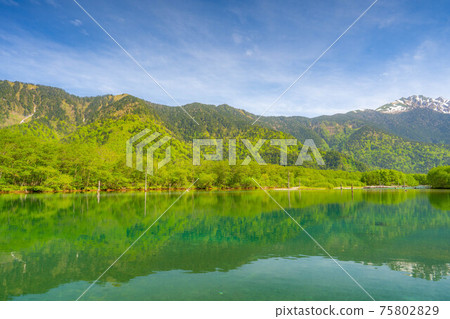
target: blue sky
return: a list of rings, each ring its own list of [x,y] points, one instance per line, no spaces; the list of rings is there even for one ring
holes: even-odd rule
[[[79,0],[80,4],[124,47],[182,104],[197,102],[212,104],[227,104],[259,114],[282,92],[371,4],[372,0],[356,0],[236,1],[95,1]],[[293,115],[314,116],[348,111],[363,108],[375,108],[400,97],[421,94],[432,97],[450,97],[450,1],[402,0],[381,0],[266,114],[273,115]],[[83,96],[129,93],[153,102],[174,105],[173,101],[141,71],[101,29],[71,0],[0,0],[0,79],[29,82],[60,87],[71,93]]]

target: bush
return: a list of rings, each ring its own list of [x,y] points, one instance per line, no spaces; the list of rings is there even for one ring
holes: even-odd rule
[[[201,173],[196,184],[196,187],[201,189],[205,189],[212,188],[217,177],[215,174]]]
[[[427,179],[428,183],[433,187],[431,188],[442,188],[446,189],[450,188],[450,166],[440,166],[442,167],[437,167],[430,170],[427,175]]]
[[[420,185],[427,185],[428,181],[427,180],[427,175],[425,174],[412,174],[412,175],[414,178],[419,184]]]
[[[323,188],[332,189],[334,188],[333,184],[332,184],[328,182],[316,182],[318,183],[314,183],[310,186],[312,187]]]

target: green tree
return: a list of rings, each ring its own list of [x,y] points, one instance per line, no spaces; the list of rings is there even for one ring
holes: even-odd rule
[[[450,166],[440,166],[442,167],[437,167],[430,170],[427,175],[427,179],[429,184],[434,188],[450,188]]]

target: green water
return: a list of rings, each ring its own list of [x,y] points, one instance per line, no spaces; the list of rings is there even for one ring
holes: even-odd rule
[[[368,296],[262,191],[249,192],[188,192],[83,296],[82,300],[369,300]],[[414,190],[402,191],[392,190],[350,191],[271,191],[271,195],[377,300],[450,300],[450,282],[448,277],[450,266],[450,191]],[[96,194],[64,194],[0,195],[0,300],[74,300],[151,224],[181,193],[148,193],[145,200],[143,193],[102,193],[99,200]]]

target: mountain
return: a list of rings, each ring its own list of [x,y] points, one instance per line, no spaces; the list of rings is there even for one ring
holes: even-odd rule
[[[218,106],[195,103],[185,105],[184,109],[197,120],[199,126],[187,116],[181,107],[170,107],[149,102],[127,94],[86,97],[78,97],[57,88],[18,82],[0,81],[0,148],[3,152],[0,156],[0,185],[2,173],[8,172],[15,183],[33,183],[40,186],[41,175],[52,176],[52,166],[56,166],[65,173],[58,177],[64,183],[70,180],[79,187],[91,183],[95,172],[102,176],[110,176],[111,184],[116,187],[136,178],[136,171],[124,169],[124,146],[127,139],[146,128],[171,136],[172,156],[186,161],[192,158],[192,138],[224,138],[224,158],[228,158],[228,139],[237,139],[237,155],[241,160],[250,154],[241,141],[248,138],[254,145],[259,138],[276,139],[297,138],[301,144],[305,139],[312,138],[320,149],[327,165],[321,168],[314,162],[305,163],[306,167],[318,169],[338,169],[350,171],[380,168],[395,169],[410,173],[424,173],[437,165],[448,165],[450,156],[448,134],[450,114],[442,113],[426,108],[414,108],[409,111],[393,114],[370,110],[312,118],[300,117],[262,117],[256,125],[250,125],[258,117],[251,113],[225,105]],[[279,146],[271,146],[268,142],[259,150],[266,163],[278,163],[280,155]],[[288,148],[288,163],[292,166],[300,149]],[[35,171],[36,165],[45,165],[44,173]],[[16,179],[17,170],[21,170],[21,177]],[[118,177],[113,174],[120,171],[122,175]],[[205,179],[212,178],[205,172]],[[214,174],[221,175],[220,168]],[[178,175],[174,173],[171,178],[176,179]]]
[[[386,133],[385,131],[369,126],[364,126],[351,134],[337,149],[345,154],[351,154],[355,160],[365,163],[373,163],[378,167],[384,168],[401,167],[402,171],[410,173],[415,172],[427,172],[429,167],[436,166],[449,162],[450,148],[436,145],[417,142],[401,138],[401,137]]]
[[[329,116],[321,116],[314,118],[310,118],[294,116],[290,117],[264,117],[259,120],[272,128],[282,130],[299,138],[312,138],[324,148],[329,147],[333,148],[336,143],[343,140],[343,136],[348,136],[355,130],[367,125],[380,129],[390,134],[399,136],[405,139],[426,143],[443,144],[450,144],[450,114],[449,109],[450,101],[442,98],[434,99],[421,96],[411,96],[383,106],[375,110],[361,110],[353,111],[343,114],[337,114]],[[388,110],[394,110],[394,105],[398,106],[395,113]]]
[[[385,168],[393,168],[408,172],[426,172],[432,166],[449,163],[450,125],[450,114],[445,112],[449,101],[442,98],[432,99],[421,96],[414,96],[409,98],[398,100],[412,106],[408,109],[398,113],[384,112],[387,107],[382,107],[376,110],[353,111],[343,114],[310,118],[296,116],[290,117],[262,117],[259,122],[273,129],[281,130],[292,135],[301,140],[312,138],[322,149],[329,149],[346,154],[354,159],[372,167]]]
[[[152,103],[127,94],[81,98],[67,93],[61,89],[17,82],[0,81],[0,127],[28,124],[42,135],[73,142],[86,143],[114,144],[115,148],[119,149],[130,136],[121,134],[118,128],[118,123],[127,122],[127,126],[134,121],[133,129],[129,126],[129,130],[136,133],[147,126],[171,136],[183,146],[185,157],[191,155],[186,150],[191,148],[188,144],[192,143],[192,139],[207,138],[237,139],[237,156],[243,156],[248,153],[246,148],[238,141],[242,139],[248,139],[255,143],[259,138],[272,139],[292,138],[293,136],[285,132],[258,125],[251,125],[252,121],[256,116],[250,113],[225,105],[218,106],[193,103],[182,107],[196,119],[199,125],[190,119],[180,107],[171,107]],[[266,143],[261,149],[265,160],[270,163],[277,163],[280,152],[279,148]],[[343,158],[343,164],[341,168],[350,170],[361,169],[363,165],[356,163],[350,158]],[[228,154],[228,144],[224,142],[224,154]],[[296,160],[291,156],[288,161],[291,163]],[[289,153],[293,155],[296,151],[290,148]]]
[[[375,168],[397,169],[408,173],[417,172],[425,172],[438,165],[448,165],[450,158],[450,148],[448,144],[441,144],[448,141],[448,132],[450,115],[445,115],[429,110],[414,110],[406,113],[389,115],[369,110],[361,112],[323,116],[311,119],[299,117],[269,117],[261,118],[261,122],[271,128],[283,130],[301,140],[312,137],[318,146],[324,149],[337,151],[347,155],[357,161]]]
[[[445,99],[441,97],[436,99],[422,96],[423,95],[414,95],[407,98],[402,98],[391,103],[382,106],[377,109],[378,112],[393,114],[406,112],[415,109],[427,109],[446,114],[450,114],[450,100]]]
[[[254,115],[226,105],[217,106],[195,103],[183,106],[201,125],[196,124],[186,115],[181,107],[172,107],[151,103],[127,94],[92,97],[78,97],[56,88],[17,82],[1,81],[0,89],[0,191],[30,190],[34,191],[75,189],[79,190],[96,189],[100,181],[102,189],[144,188],[145,173],[126,166],[125,146],[128,139],[145,129],[170,137],[171,161],[148,178],[149,187],[162,188],[187,187],[198,177],[195,186],[200,188],[219,187],[227,188],[234,187],[255,188],[254,177],[264,186],[285,187],[289,182],[309,187],[326,187],[362,185],[360,171],[367,169],[367,165],[356,161],[348,155],[324,150],[320,151],[329,165],[320,166],[314,161],[305,161],[301,167],[292,166],[298,157],[302,144],[288,148],[288,166],[284,167],[275,164],[280,162],[280,147],[267,142],[258,150],[267,165],[259,165],[253,160],[247,165],[239,165],[248,156],[253,157],[242,140],[247,139],[254,146],[259,139],[293,139],[292,135],[260,125],[251,125]],[[192,139],[215,138],[224,140],[223,161],[203,161],[199,167],[192,164]],[[230,139],[236,140],[237,165],[228,165]],[[160,161],[165,155],[165,148],[159,148],[154,155]],[[215,147],[204,147],[203,153],[215,153]],[[325,169],[342,169],[336,172]]]

